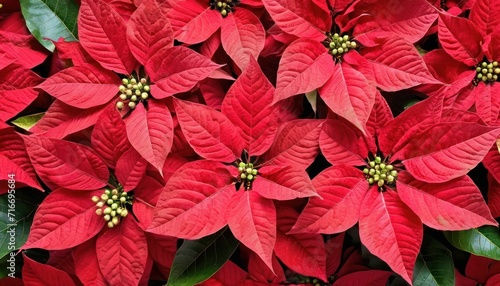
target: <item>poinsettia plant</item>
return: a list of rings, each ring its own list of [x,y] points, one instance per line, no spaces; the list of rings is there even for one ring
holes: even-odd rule
[[[0,134],[1,285],[275,285],[494,285],[498,283],[500,194],[500,107],[499,92],[500,0],[451,1],[351,0],[136,0],[5,0],[0,3]]]

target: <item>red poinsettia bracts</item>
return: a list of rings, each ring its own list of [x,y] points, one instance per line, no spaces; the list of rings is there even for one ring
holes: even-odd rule
[[[371,252],[385,261],[398,274],[411,284],[414,264],[421,245],[423,232],[422,224],[441,230],[462,230],[486,225],[498,225],[491,215],[480,191],[466,173],[480,162],[496,139],[500,130],[478,124],[478,118],[468,114],[442,109],[442,99],[434,97],[412,107],[393,120],[384,99],[379,97],[368,122],[369,137],[360,136],[357,131],[338,120],[325,121],[320,138],[320,147],[325,156],[333,165],[314,178],[313,184],[320,197],[311,198],[291,232],[335,233],[345,231],[358,222],[361,241]]]
[[[317,139],[322,121],[316,120],[292,121],[278,129],[279,110],[271,105],[274,89],[254,60],[250,58],[250,64],[229,90],[222,105],[222,113],[205,106],[179,100],[174,101],[177,115],[181,128],[188,142],[199,155],[206,159],[187,163],[174,174],[161,194],[149,232],[189,239],[201,238],[215,232],[228,225],[235,237],[259,256],[269,268],[273,270],[272,257],[276,239],[277,216],[273,200],[288,200],[316,195],[304,169],[313,162],[317,149]]]

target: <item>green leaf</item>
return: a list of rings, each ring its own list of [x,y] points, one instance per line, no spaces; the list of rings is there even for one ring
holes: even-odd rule
[[[56,41],[61,37],[68,41],[77,41],[77,19],[79,7],[77,3],[73,0],[20,0],[21,10],[27,26],[30,31],[37,40],[46,48],[52,52],[56,46],[49,40],[43,40],[46,38]]]
[[[27,131],[34,125],[44,116],[45,112],[41,112],[43,113],[38,113],[20,117],[10,122],[17,126]]]
[[[216,233],[198,240],[186,240],[180,247],[175,256],[171,269],[167,285],[192,285],[200,283],[209,278],[220,269],[225,262],[229,259],[239,245],[239,241],[235,238],[227,227]]]
[[[442,244],[430,236],[425,236],[424,241],[414,267],[413,284],[416,285],[439,286],[450,285],[455,285],[455,275],[454,270],[455,270],[453,258],[451,252]]]
[[[445,236],[452,245],[461,250],[480,256],[482,256],[497,260],[500,260],[500,235],[498,227],[488,226],[484,226],[479,228],[461,231],[451,232],[444,232]]]
[[[22,190],[15,190],[15,193],[0,195],[0,258],[2,258],[9,254],[10,252],[18,249],[26,242],[36,209],[39,203],[43,200],[44,194],[38,190],[26,188]]]

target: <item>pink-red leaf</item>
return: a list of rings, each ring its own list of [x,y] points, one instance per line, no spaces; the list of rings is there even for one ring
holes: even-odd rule
[[[243,141],[238,133],[234,134],[235,127],[226,116],[219,112],[206,106],[181,100],[174,100],[178,120],[184,135],[191,146],[199,155],[209,160],[225,162],[232,162],[238,158],[243,148]]]
[[[236,13],[231,13],[222,21],[221,30],[221,42],[224,49],[241,70],[244,70],[248,64],[250,58],[257,60],[260,53],[264,47],[265,39],[265,31],[259,19],[251,12],[243,8],[238,8]]]
[[[70,286],[75,284],[69,275],[65,272],[49,265],[39,263],[31,259],[23,253],[24,265],[22,271],[24,285],[49,286]],[[11,285],[8,281],[5,285]]]
[[[306,171],[300,168],[295,168],[290,165],[279,165],[277,166],[265,166],[259,169],[258,177],[255,178],[252,189],[262,196],[266,198],[280,200],[289,200],[293,199],[313,196],[317,195]]]
[[[469,66],[476,65],[483,57],[481,46],[484,38],[471,21],[465,18],[453,16],[441,13],[439,16],[438,26],[439,40],[444,50],[454,58],[459,61],[464,63]]]
[[[375,102],[376,88],[370,84],[363,74],[347,65],[342,65],[338,64],[334,66],[332,77],[318,90],[322,99],[333,112],[349,121],[365,134],[366,125],[371,111]]]
[[[272,143],[277,130],[278,121],[277,116],[277,111],[275,107],[271,107],[271,103],[273,99],[274,89],[272,85],[262,72],[258,64],[255,60],[251,59],[247,69],[241,74],[228,91],[222,104],[222,112],[237,128],[238,132],[245,142],[245,148],[248,152],[250,156],[257,156],[261,155],[268,150]]]
[[[368,183],[362,172],[354,167],[343,165],[328,168],[315,177],[312,184],[320,197],[313,197],[309,199],[308,203],[302,212],[292,230],[292,233],[324,233],[329,234],[342,232],[348,229],[358,222],[359,218],[359,211],[364,197],[369,187]]]
[[[154,217],[148,231],[157,234],[172,236],[181,238],[194,239],[200,238],[216,232],[227,224],[225,214],[228,205],[232,195],[235,191],[230,173],[226,166],[220,163],[202,160],[184,164],[170,179],[161,194],[157,204]]]
[[[112,7],[102,0],[83,0],[79,11],[78,22],[78,29],[79,39],[82,45],[88,53],[104,67],[122,74],[129,74],[134,69],[136,62],[128,46],[126,34],[127,27],[125,21]]]
[[[105,224],[104,218],[95,214],[95,204],[91,199],[93,195],[99,195],[103,191],[89,192],[77,192],[60,189],[49,194],[39,207],[36,212],[27,242],[21,249],[40,248],[51,250],[58,250],[70,248],[79,245],[97,234],[102,229]]]
[[[281,208],[277,213],[277,223],[278,223],[276,244],[274,249],[277,257],[284,263],[294,271],[303,275],[315,277],[327,282],[326,271],[326,251],[322,236],[318,234],[287,234],[290,230],[299,216],[297,212],[291,208]]]
[[[93,107],[105,104],[117,95],[120,83],[120,79],[111,71],[96,68],[90,65],[86,64],[79,66],[72,67],[63,70],[47,79],[41,84],[37,86],[56,98],[69,105],[82,109]]]
[[[107,282],[111,285],[137,285],[145,270],[148,255],[148,251],[146,235],[138,225],[132,216],[121,219],[120,225],[109,229],[97,238],[96,249],[99,265],[103,275]]]
[[[146,65],[146,63],[156,52],[165,47],[169,48],[173,46],[173,32],[166,16],[159,12],[160,9],[156,1],[152,0],[147,0],[142,2],[132,15],[127,25],[127,38],[132,53],[142,65]]]
[[[334,71],[334,59],[327,52],[327,50],[320,42],[308,39],[300,39],[289,45],[284,52],[279,65],[274,103],[300,93],[310,92],[322,86],[330,78]]]
[[[478,188],[468,176],[463,176],[447,182],[438,184],[430,184],[419,181],[415,179],[407,172],[399,172],[397,180],[397,187],[400,199],[404,202],[417,214],[423,223],[435,229],[455,231],[476,228],[483,225],[498,225],[492,216]]]
[[[319,151],[318,140],[323,120],[295,120],[284,124],[280,128],[273,144],[263,156],[267,164],[272,164],[277,165],[281,164],[297,166],[304,168],[308,167],[314,160]]]
[[[373,254],[385,261],[391,268],[395,272],[402,276],[408,283],[412,283],[412,278],[414,266],[422,242],[423,230],[422,225],[419,219],[398,197],[397,193],[391,190],[383,192],[379,192],[376,186],[371,188],[364,199],[360,214],[359,230],[361,242]]]
[[[276,210],[272,201],[262,197],[256,192],[252,191],[239,191],[234,194],[227,209],[227,222],[234,236],[243,244],[257,254],[268,267],[273,271],[273,265],[272,261],[273,251],[276,239]]]
[[[168,108],[163,103],[152,100],[147,101],[148,106],[147,111],[143,104],[138,104],[126,121],[125,121],[128,139],[141,156],[145,159],[161,172],[165,161],[173,144],[173,124],[172,117]]]
[[[366,271],[357,271],[341,277],[334,282],[333,286],[362,286],[366,285],[379,286],[383,286],[387,285],[387,281],[392,275],[392,273],[388,271],[378,270],[368,270]]]
[[[333,165],[344,164],[355,166],[366,165],[366,159],[368,156],[368,150],[362,146],[363,142],[362,143],[363,138],[360,138],[360,135],[356,134],[356,130],[339,120],[327,120],[323,125],[319,140],[321,150],[326,159]]]
[[[98,156],[94,154],[93,150],[86,146],[71,142],[57,139],[24,136],[23,138],[29,155],[35,169],[42,180],[47,182],[54,183],[65,188],[75,190],[91,190],[105,186],[109,178],[109,172],[107,167],[104,163]]]
[[[72,256],[75,264],[74,267],[76,274],[80,280],[84,285],[102,285],[106,284],[106,282],[99,267],[97,254],[95,250],[96,248],[96,240],[97,239],[93,238],[78,246],[73,249]]]
[[[147,162],[135,149],[130,149],[124,153],[117,161],[115,174],[117,178],[119,183],[123,186],[124,191],[131,191],[136,188],[146,172]]]
[[[214,71],[222,66],[213,62],[208,58],[186,47],[178,46],[169,48],[163,48],[156,52],[147,62],[145,68],[155,85],[151,86],[152,95],[157,99],[161,99],[179,93],[188,91],[196,85],[200,81],[206,78]]]
[[[472,91],[468,96],[475,97],[475,105],[477,113],[486,124],[490,124],[497,121],[500,116],[500,100],[497,95],[500,93],[500,85],[496,84],[483,84],[482,83],[474,87]]]
[[[324,33],[330,30],[332,19],[326,6],[326,3],[319,3],[319,1],[301,0],[262,0],[264,6],[278,26],[284,31],[290,34],[303,38],[310,38],[319,41],[324,40],[326,37]]]

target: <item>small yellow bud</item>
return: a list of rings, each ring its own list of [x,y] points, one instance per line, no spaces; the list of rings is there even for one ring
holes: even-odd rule
[[[221,9],[221,14],[223,17],[227,16],[227,10],[223,9],[222,11]]]
[[[113,217],[111,221],[114,225],[118,225],[119,223],[120,222],[118,217]]]
[[[93,202],[96,203],[100,201],[100,198],[97,196],[93,196],[92,199]]]
[[[384,184],[385,183],[384,180],[379,180],[377,184],[378,184],[379,187],[382,187]]]
[[[117,108],[121,110],[124,106],[124,103],[122,102],[117,102],[116,105]]]
[[[102,194],[101,197],[102,200],[108,200],[108,198],[109,198],[107,194]]]
[[[121,96],[119,96],[121,100],[126,100],[127,99],[127,95],[123,93],[121,94],[119,95]]]
[[[104,214],[110,214],[112,210],[110,209],[112,208],[108,207],[104,209]]]
[[[146,100],[148,97],[149,96],[148,93],[144,92],[142,93],[141,94],[141,98],[144,100]]]
[[[125,217],[129,214],[128,213],[127,209],[123,209],[121,213],[122,218],[123,217]]]
[[[140,81],[143,85],[144,84],[147,82],[147,79],[145,78],[141,78]]]
[[[128,85],[129,83],[128,79],[125,78],[123,79],[122,80],[123,85]]]
[[[126,91],[126,87],[124,85],[120,85],[119,87],[119,91],[123,93],[124,92]]]
[[[111,217],[115,217],[117,213],[115,212],[117,211],[111,211],[111,214],[110,212]]]
[[[120,197],[120,202],[122,202],[122,203],[126,201],[126,198],[124,197]]]
[[[104,202],[102,201],[101,201],[97,203],[96,206],[97,207],[101,208],[102,207],[104,206]]]
[[[113,228],[114,226],[114,225],[110,220],[107,224],[107,225],[109,228]]]
[[[111,217],[109,214],[106,214],[104,217],[105,220],[108,221],[112,218]]]
[[[102,209],[97,209],[95,212],[96,214],[100,216],[101,214],[102,216]]]
[[[135,78],[132,78],[130,81],[131,84],[133,85],[137,84],[137,82]]]
[[[344,51],[345,50],[341,47],[340,47],[337,49],[339,54],[342,54]]]
[[[135,102],[136,100],[137,102],[137,96],[136,95],[132,95],[130,99],[130,100]]]
[[[150,90],[150,86],[149,85],[145,85],[144,87],[144,91],[149,92]]]
[[[136,105],[135,103],[131,101],[131,102],[128,103],[129,108],[133,109],[137,106]]]
[[[253,181],[253,177],[254,178],[252,174],[250,174],[247,176],[247,180],[251,181],[252,179]]]
[[[108,199],[106,203],[109,205],[113,204],[114,200],[113,202],[113,199]]]

